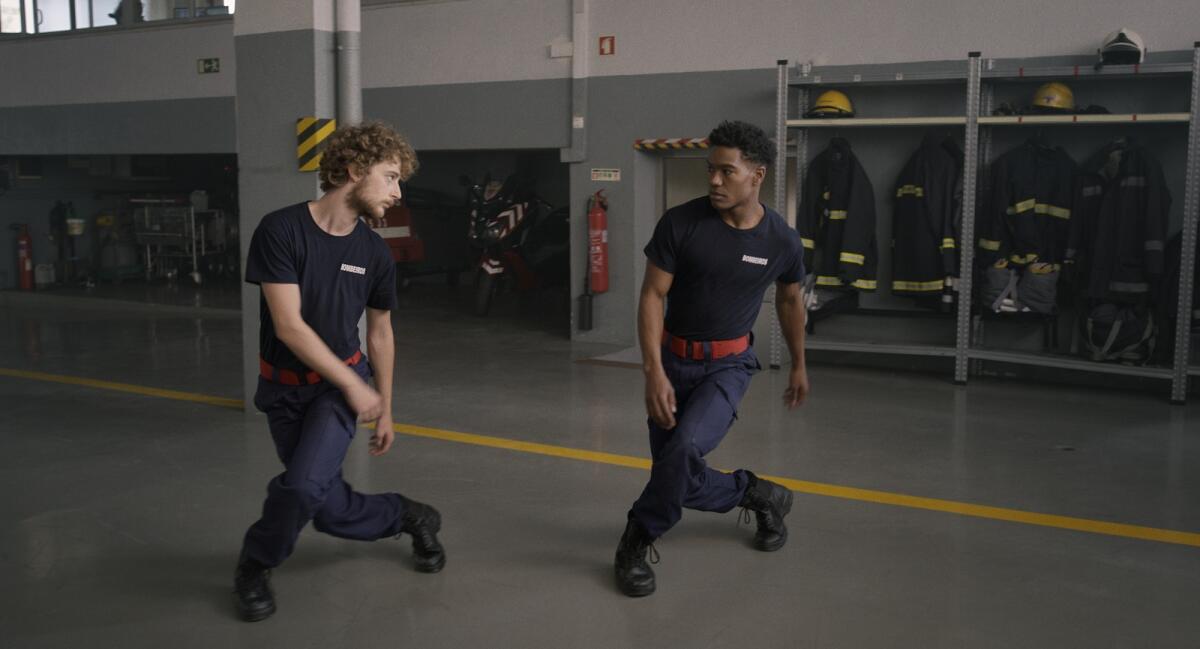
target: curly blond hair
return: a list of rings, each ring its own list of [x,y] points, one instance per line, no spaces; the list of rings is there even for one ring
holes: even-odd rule
[[[415,151],[406,138],[389,126],[377,121],[358,125],[340,127],[326,140],[320,164],[319,174],[321,191],[329,191],[343,185],[349,181],[352,168],[364,173],[377,163],[388,161],[400,162],[402,180],[406,180],[415,174],[419,166]]]

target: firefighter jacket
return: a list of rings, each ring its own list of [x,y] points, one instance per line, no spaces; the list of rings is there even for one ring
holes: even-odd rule
[[[893,267],[892,293],[919,296],[935,296],[953,285],[949,279],[958,276],[958,254],[962,194],[961,177],[963,154],[952,137],[928,136],[908,160],[897,179],[894,194],[892,255]]]
[[[877,249],[875,236],[876,224],[874,194],[870,180],[845,139],[833,138],[828,147],[813,159],[807,171],[797,227],[805,249],[805,267],[813,270],[816,287],[851,290],[872,291],[876,288]]]
[[[1073,203],[1078,192],[1078,166],[1062,148],[1049,146],[1036,137],[1032,139],[1000,156],[992,165],[991,191],[983,206],[979,221],[979,244],[981,263],[988,265],[1004,260],[1019,268],[1035,262],[1057,266],[1064,261],[1068,244]]]
[[[1161,165],[1145,148],[1131,140],[1122,138],[1107,145],[1085,164],[1071,232],[1071,257],[1075,263],[1079,286],[1090,299],[1123,302],[1145,302],[1163,276],[1165,247],[1171,196],[1166,186]]]

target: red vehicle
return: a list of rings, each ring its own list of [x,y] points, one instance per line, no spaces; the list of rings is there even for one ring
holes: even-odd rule
[[[397,289],[404,290],[410,285],[412,278],[421,275],[445,273],[448,285],[456,285],[461,272],[469,267],[472,260],[469,248],[461,237],[464,218],[461,205],[446,195],[432,190],[404,187],[402,202],[386,211],[381,223],[373,227],[389,246],[396,265]]]
[[[405,201],[401,202],[386,211],[380,223],[371,228],[381,236],[388,245],[397,266],[397,288],[402,290],[407,287],[410,281],[410,274],[404,271],[405,266],[425,261],[425,249],[422,240],[417,237],[412,225],[412,213]]]

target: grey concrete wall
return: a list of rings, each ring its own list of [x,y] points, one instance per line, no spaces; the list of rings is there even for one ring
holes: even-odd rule
[[[364,90],[364,116],[388,121],[407,134],[418,149],[454,150],[559,148],[569,145],[570,117],[570,81],[566,79],[494,82],[459,85],[428,85]]]
[[[61,155],[139,153],[230,153],[235,149],[234,104],[236,67],[232,19],[222,18],[188,23],[162,24],[40,35],[0,40],[0,105],[0,154]],[[221,72],[214,74],[198,74],[197,59],[220,58]]]
[[[833,3],[804,0],[739,0],[733,3],[720,0],[589,0],[593,49],[598,35],[616,36],[616,55],[592,58],[592,76],[609,76],[665,72],[689,72],[756,68],[780,58],[826,64],[899,62],[917,60],[957,59],[970,51],[982,51],[986,57],[1015,57],[1094,53],[1102,38],[1111,31],[1126,26],[1138,31],[1154,51],[1190,48],[1200,33],[1200,13],[1191,0],[1102,0],[1059,2],[1036,0],[910,0],[902,3],[883,0],[849,0]]]
[[[232,18],[218,18],[189,23],[148,23],[140,27],[126,27],[0,39],[0,91],[0,107],[150,101],[207,97],[232,97],[235,93],[236,60],[234,55]],[[198,74],[197,58],[221,58],[221,72],[214,74]]]
[[[38,106],[0,107],[0,155],[160,154],[173,153],[232,153],[236,147],[234,97],[203,98]]]
[[[362,23],[363,83],[365,88],[476,83],[480,82],[566,78],[571,75],[571,58],[551,59],[547,47],[552,41],[571,41],[571,0],[463,0],[449,2],[364,6]]]

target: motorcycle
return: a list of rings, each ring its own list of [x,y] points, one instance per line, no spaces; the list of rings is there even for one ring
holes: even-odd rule
[[[502,280],[515,280],[518,289],[524,291],[537,288],[545,284],[546,278],[564,274],[567,264],[569,226],[567,208],[556,209],[533,192],[526,180],[512,174],[502,182],[486,177],[481,184],[461,175],[460,181],[467,189],[468,237],[470,243],[479,253],[474,306],[475,315],[487,316]],[[556,265],[562,265],[558,273],[550,271]]]

